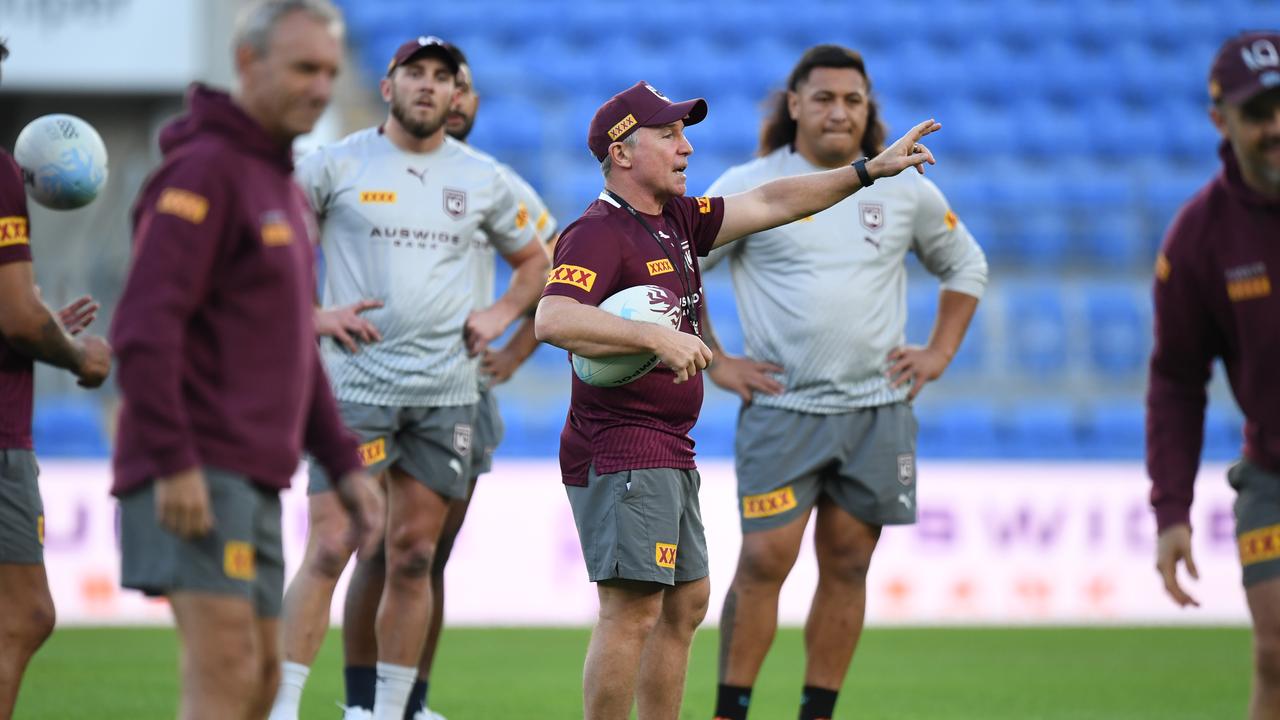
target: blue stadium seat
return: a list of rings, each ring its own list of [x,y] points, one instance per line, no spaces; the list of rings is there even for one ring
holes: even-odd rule
[[[1007,311],[1006,334],[1013,367],[1019,372],[1042,378],[1056,375],[1065,370],[1067,363],[1067,335],[1066,314],[1059,286],[1055,283],[1038,283],[1018,282],[1006,285],[1004,296]]]
[[[1145,407],[1141,397],[1123,401],[1107,401],[1088,408],[1084,415],[1082,455],[1090,459],[1127,460],[1142,460],[1145,452]]]
[[[1149,309],[1145,286],[1130,281],[1124,282],[1097,281],[1082,284],[1079,291],[1083,294],[1085,319],[1089,340],[1089,359],[1092,370],[1104,376],[1120,379],[1137,379],[1146,365],[1149,354],[1151,333]]]
[[[996,433],[997,409],[983,398],[979,397],[964,402],[938,406],[922,403],[916,408],[920,429],[917,446],[918,455],[928,458],[976,458],[999,457],[1000,451]]]
[[[907,297],[906,344],[923,346],[927,344],[936,319],[938,299],[940,289],[936,281],[930,280],[909,283]],[[961,347],[947,369],[948,376],[965,373],[980,372],[986,357],[986,324],[985,314],[980,306],[973,318]]]
[[[998,426],[1002,455],[1006,457],[1068,459],[1078,458],[1081,452],[1078,421],[1070,399],[1046,398],[1020,404],[1008,411]]]
[[[738,415],[741,403],[738,397],[714,387],[707,379],[707,386],[703,404],[698,421],[690,434],[695,443],[695,452],[699,460],[713,457],[732,458],[734,454],[734,442]]]
[[[36,404],[33,420],[33,442],[36,452],[42,457],[80,457],[101,458],[109,455],[100,409],[93,400],[65,397],[61,398],[42,399]]]
[[[508,391],[509,386],[501,386],[497,389],[499,404],[506,427],[505,438],[494,455],[502,457],[532,457],[555,458],[558,454],[560,432],[563,428],[568,406],[567,379],[565,376],[566,391],[563,396],[552,400],[529,398],[522,394]]]
[[[755,149],[762,116],[759,100],[741,94],[719,95],[708,100],[708,115],[704,123],[688,129],[688,136],[696,151],[703,151],[737,158],[736,162],[747,162]]]
[[[1241,413],[1231,400],[1230,408],[1211,403],[1207,409],[1205,421],[1204,442],[1202,449],[1202,457],[1207,460],[1224,461],[1236,460],[1241,457],[1243,441],[1242,429],[1243,423]],[[1220,364],[1216,370],[1221,370]]]
[[[484,100],[476,120],[470,142],[480,148],[501,158],[507,158],[518,153],[537,152],[544,144],[543,113],[537,102],[529,98],[508,93]]]
[[[1081,239],[1087,253],[1086,258],[1090,260],[1094,267],[1116,270],[1143,270],[1149,267],[1154,258],[1140,217],[1131,206],[1120,209],[1103,209],[1085,214],[1080,218],[1083,234]]]

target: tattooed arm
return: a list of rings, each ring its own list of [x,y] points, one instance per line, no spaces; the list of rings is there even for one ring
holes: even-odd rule
[[[0,333],[6,342],[17,351],[35,360],[68,370],[80,377],[80,383],[88,387],[96,387],[104,381],[110,369],[110,348],[103,339],[93,336],[85,336],[80,339],[73,338],[62,325],[57,316],[40,299],[35,288],[31,262],[14,262],[0,265]]]

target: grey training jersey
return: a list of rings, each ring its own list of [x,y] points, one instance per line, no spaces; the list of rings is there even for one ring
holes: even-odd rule
[[[908,387],[891,389],[884,373],[888,369],[887,354],[904,342],[907,275],[903,259],[912,250],[930,272],[941,279],[943,288],[980,297],[986,285],[987,265],[983,252],[931,181],[910,170],[891,178],[883,178],[823,212],[778,228],[749,236],[716,250],[702,265],[708,269],[727,256],[749,357],[783,366],[785,391],[781,396],[755,395],[756,404],[802,412],[832,414],[897,402],[906,398]],[[784,147],[760,159],[729,169],[707,191],[708,197],[743,192],[772,179],[824,170]]]
[[[372,405],[441,407],[471,404],[477,401],[477,361],[467,356],[463,335],[464,321],[476,305],[477,264],[494,262],[475,240],[481,231],[500,252],[512,254],[534,240],[533,223],[518,221],[519,200],[510,178],[496,161],[448,137],[435,152],[419,154],[399,150],[376,128],[369,128],[317,150],[299,161],[295,174],[319,216],[326,270],[321,287],[321,304],[340,307],[366,298],[383,301],[384,307],[364,313],[384,337],[351,355],[329,337],[322,340],[322,355],[338,400]]]
[[[517,213],[515,223],[517,229],[524,230],[527,225],[532,225],[536,241],[547,243],[554,235],[559,224],[536,191],[510,167],[504,164],[502,168],[516,194],[517,200]],[[477,309],[488,307],[495,300],[495,271],[496,253],[484,230],[477,231],[473,242],[489,260],[477,263],[477,277],[475,303]],[[474,151],[478,154],[489,157],[480,151]]]

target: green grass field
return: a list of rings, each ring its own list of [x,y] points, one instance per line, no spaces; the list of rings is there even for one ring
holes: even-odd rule
[[[1250,641],[1247,629],[1191,628],[1051,629],[872,629],[867,631],[839,701],[837,718],[1104,719],[1243,718],[1250,678]],[[576,629],[450,629],[443,638],[431,691],[431,705],[453,720],[531,720],[580,718],[580,669],[589,631]],[[176,636],[169,629],[60,629],[34,660],[25,679],[15,718],[23,719],[86,717],[101,720],[174,717],[177,674]],[[803,667],[802,636],[797,629],[780,631],[755,690],[752,720],[788,720],[795,717]],[[308,683],[303,718],[338,718],[335,701],[342,699],[340,639],[332,632]],[[708,720],[713,709],[717,635],[711,630],[700,632],[694,647],[682,718]]]

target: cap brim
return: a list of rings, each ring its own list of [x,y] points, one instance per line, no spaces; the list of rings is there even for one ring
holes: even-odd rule
[[[695,99],[672,104],[655,114],[643,124],[647,126],[659,126],[683,120],[686,127],[699,123],[707,116],[708,107],[704,98]]]
[[[402,60],[392,65],[389,69],[388,74],[397,67],[404,65],[422,57],[431,56],[441,60],[456,74],[460,68],[456,56],[444,46],[439,44],[428,44],[419,48],[408,55]]]
[[[1261,83],[1252,83],[1228,93],[1223,93],[1220,97],[1220,102],[1233,106],[1238,106],[1243,105],[1258,96],[1270,91],[1280,88],[1280,84],[1268,85]]]

